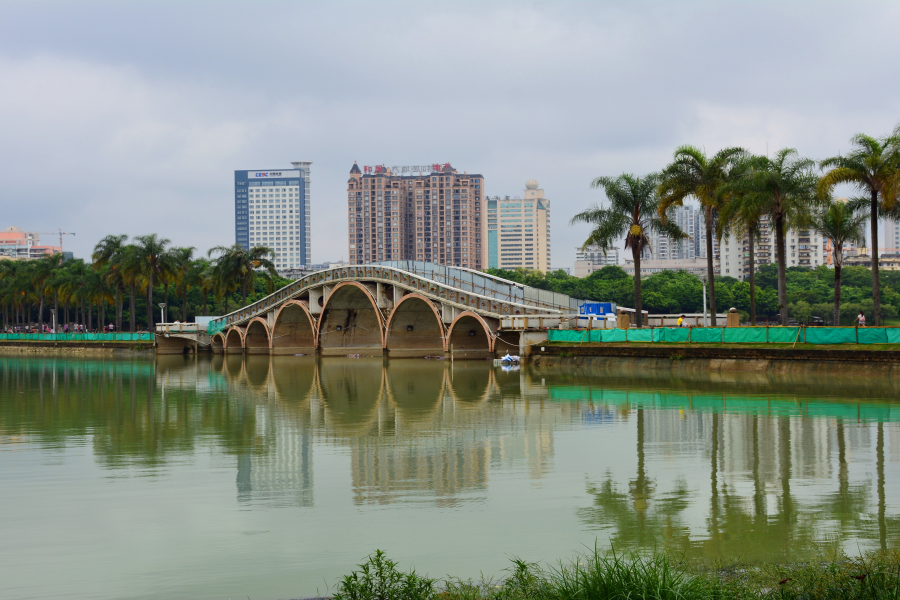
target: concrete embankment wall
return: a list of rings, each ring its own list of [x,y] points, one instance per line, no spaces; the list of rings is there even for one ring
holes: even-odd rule
[[[612,346],[606,347],[547,346],[534,348],[530,357],[531,364],[538,366],[572,366],[599,370],[634,371],[638,372],[644,370],[685,372],[689,371],[767,373],[814,375],[818,374],[858,376],[900,376],[900,351],[759,349],[646,347],[632,347]]]
[[[146,353],[154,351],[154,342],[84,342],[72,341],[50,342],[16,340],[17,341],[0,341],[0,352],[7,354],[80,354],[103,353]]]

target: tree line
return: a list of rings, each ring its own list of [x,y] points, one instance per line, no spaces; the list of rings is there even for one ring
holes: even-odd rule
[[[89,331],[99,331],[112,323],[116,331],[154,330],[160,303],[166,303],[167,313],[184,322],[198,315],[224,314],[259,298],[287,284],[289,280],[279,277],[271,260],[274,251],[262,245],[246,250],[238,245],[213,247],[205,256],[197,256],[195,247],[173,247],[169,239],[150,234],[134,237],[129,244],[127,235],[107,235],[94,247],[90,263],[80,259],[65,261],[60,253],[29,261],[0,261],[0,298],[4,330],[42,329],[53,322],[51,309],[56,311],[58,331],[73,331],[76,324],[82,325]]]
[[[777,278],[775,291],[778,317],[782,323],[788,322],[789,306],[785,242],[788,229],[811,229],[832,240],[834,269],[831,321],[840,323],[844,248],[847,243],[865,243],[865,223],[870,224],[870,245],[874,253],[871,272],[872,315],[877,326],[891,311],[882,306],[882,290],[877,256],[879,219],[900,219],[900,123],[891,134],[879,138],[860,133],[851,139],[851,152],[816,162],[800,156],[794,148],[784,148],[771,157],[755,155],[740,147],[727,148],[711,155],[689,144],[675,149],[672,162],[659,172],[641,176],[625,173],[616,177],[601,176],[593,180],[590,187],[604,190],[608,204],[595,204],[574,216],[570,223],[587,223],[593,228],[582,246],[596,245],[605,253],[624,237],[624,247],[631,250],[636,272],[633,282],[633,300],[638,328],[642,325],[643,294],[639,260],[646,251],[652,253],[648,233],[661,233],[674,242],[689,237],[671,220],[674,208],[691,198],[701,203],[706,231],[707,281],[716,281],[713,243],[733,235],[748,240],[749,323],[756,324],[759,301],[768,302],[767,298],[757,298],[756,270],[754,245],[761,237],[761,222],[766,217],[774,227]],[[845,183],[861,194],[844,202],[835,201],[832,190]],[[716,324],[717,294],[722,294],[719,284],[708,286],[712,326]]]
[[[838,319],[834,320],[833,309],[835,269],[820,265],[816,268],[802,267],[787,267],[786,280],[789,319],[804,323],[809,322],[812,317],[819,317],[827,324],[851,325],[859,310],[871,317],[873,310],[871,269],[859,266],[845,266],[843,277],[843,299]],[[491,274],[531,286],[589,300],[613,302],[621,306],[630,306],[634,299],[635,279],[618,266],[611,265],[596,271],[586,277],[574,277],[561,270],[545,273],[523,269],[509,270],[490,269]],[[702,313],[703,281],[693,274],[683,271],[663,271],[644,278],[642,282],[643,308],[653,314]],[[780,315],[777,291],[778,273],[776,264],[761,265],[755,277],[755,298],[758,323],[779,323]],[[751,291],[749,281],[719,275],[715,279],[715,293],[723,313],[732,307],[738,308],[743,323],[750,323]],[[884,319],[894,323],[900,314],[900,271],[885,271],[881,280],[882,312]]]

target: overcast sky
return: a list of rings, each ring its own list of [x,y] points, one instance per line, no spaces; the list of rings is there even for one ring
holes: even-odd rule
[[[352,163],[398,165],[450,162],[459,170],[484,174],[489,195],[520,195],[526,180],[536,178],[552,202],[553,266],[570,267],[588,229],[567,225],[572,215],[603,196],[588,187],[593,176],[658,171],[678,144],[691,143],[711,151],[736,144],[762,154],[788,145],[815,159],[846,151],[853,133],[887,134],[900,118],[900,79],[897,68],[900,3],[704,2],[398,3],[44,2],[0,3],[0,152],[2,224],[42,232],[63,228],[77,233],[63,244],[84,258],[105,233],[155,233],[200,250],[234,242],[233,170],[284,167],[297,160],[312,160],[312,261],[347,259],[345,184]]]

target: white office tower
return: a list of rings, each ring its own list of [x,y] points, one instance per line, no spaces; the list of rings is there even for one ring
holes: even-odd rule
[[[610,249],[604,254],[597,245],[591,245],[583,249],[576,247],[576,258],[572,274],[576,277],[585,277],[596,271],[601,269],[607,265],[619,265],[619,253],[618,249]]]
[[[235,171],[235,223],[236,243],[247,249],[256,246],[267,246],[273,251],[273,261],[278,271],[302,268],[311,263],[310,196],[310,161],[292,162],[293,170],[263,170]]]

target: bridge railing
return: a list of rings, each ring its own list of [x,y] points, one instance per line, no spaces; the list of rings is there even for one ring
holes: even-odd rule
[[[207,324],[187,323],[156,323],[156,329],[157,333],[207,333]]]
[[[538,289],[498,277],[461,267],[453,267],[421,261],[400,260],[398,261],[380,261],[373,264],[394,268],[413,273],[445,285],[512,303],[535,307],[566,311],[577,310],[581,301],[559,293]]]
[[[514,315],[527,314],[533,310],[554,313],[576,311],[578,301],[565,295],[532,288],[465,269],[408,261],[393,261],[389,264],[374,263],[333,268],[310,274],[251,304],[210,322],[206,331],[211,335],[234,323],[242,322],[271,310],[307,288],[324,284],[335,284],[341,281],[357,279],[385,280],[389,283],[412,285],[418,289],[440,296],[445,293],[448,301],[455,302],[454,298],[471,294],[482,298],[478,303],[474,297],[462,303],[484,310],[496,310]],[[401,265],[418,269],[418,272],[401,269]]]

